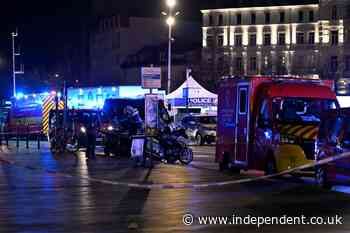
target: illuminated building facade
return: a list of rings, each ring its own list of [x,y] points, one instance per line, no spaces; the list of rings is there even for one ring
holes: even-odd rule
[[[346,0],[292,1],[256,1],[243,1],[238,5],[225,7],[216,9],[202,10],[203,20],[202,53],[203,61],[215,70],[216,78],[225,75],[318,75],[322,78],[328,78],[340,80],[346,78],[350,78],[350,35],[350,1]]]

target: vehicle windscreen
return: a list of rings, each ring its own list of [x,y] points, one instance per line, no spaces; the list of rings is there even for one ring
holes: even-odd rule
[[[320,123],[320,116],[322,112],[333,109],[337,109],[337,105],[335,100],[322,99],[302,98],[284,98],[281,102],[275,103],[279,106],[274,106],[274,108],[276,119],[282,122],[295,122],[316,123]]]
[[[199,122],[202,124],[216,124],[217,122],[217,118],[213,116],[208,116],[210,117],[201,117],[199,118]]]

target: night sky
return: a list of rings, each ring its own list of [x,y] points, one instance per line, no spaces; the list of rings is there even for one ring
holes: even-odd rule
[[[37,0],[33,1],[21,0],[12,0],[2,4],[0,11],[1,18],[0,23],[0,78],[2,85],[0,85],[0,97],[9,95],[8,91],[10,86],[11,74],[9,73],[11,65],[11,31],[14,31],[17,25],[21,37],[19,42],[23,53],[22,59],[25,66],[26,74],[18,77],[18,82],[25,80],[31,83],[38,83],[32,74],[41,70],[45,70],[51,72],[50,68],[55,62],[59,62],[63,44],[69,41],[70,36],[74,40],[74,35],[81,22],[91,19],[94,15],[101,14],[101,12],[96,13],[92,0]],[[163,0],[96,0],[98,7],[103,8],[103,1],[106,9],[111,9],[110,4],[119,10],[113,9],[113,11],[128,12],[133,15],[160,17],[160,12],[165,6]],[[215,0],[178,0],[179,10],[182,12],[181,17],[188,20],[200,21],[200,9],[214,4]],[[103,12],[107,15],[112,13],[106,11]]]

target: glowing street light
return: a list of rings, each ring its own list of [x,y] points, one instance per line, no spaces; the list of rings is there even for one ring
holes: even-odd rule
[[[175,18],[171,16],[169,16],[166,21],[167,25],[171,27],[172,26],[175,24]]]
[[[166,3],[169,8],[174,8],[176,4],[176,0],[167,0]]]
[[[175,17],[181,12],[175,12],[177,13],[173,14],[173,9],[176,5],[176,0],[166,0],[166,4],[168,8],[168,13],[164,12],[160,12],[163,14],[161,15],[167,16],[166,22],[169,28],[168,45],[168,75],[167,92],[170,93],[171,89],[171,49],[172,43],[172,27],[174,26],[175,22]]]

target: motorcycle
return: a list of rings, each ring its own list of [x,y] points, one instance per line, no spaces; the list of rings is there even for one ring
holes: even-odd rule
[[[184,129],[180,129],[168,130],[168,132],[163,132],[157,137],[146,137],[144,150],[144,154],[146,158],[156,159],[156,160],[172,164],[178,161],[185,165],[190,164],[193,160],[193,153],[192,149],[188,147],[188,139]]]

